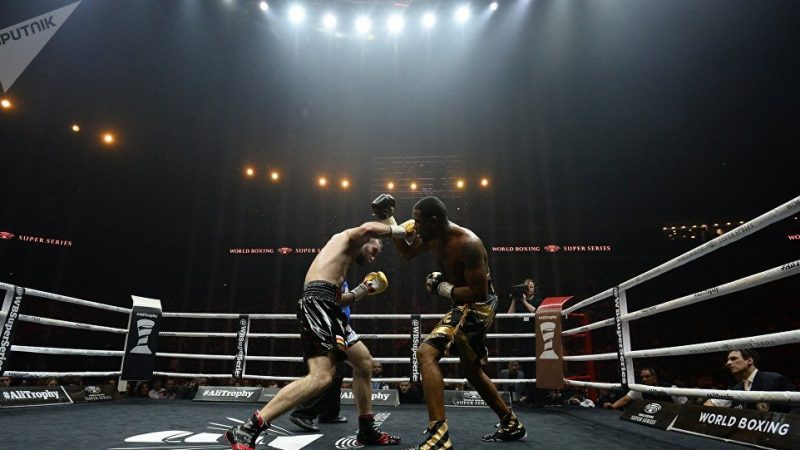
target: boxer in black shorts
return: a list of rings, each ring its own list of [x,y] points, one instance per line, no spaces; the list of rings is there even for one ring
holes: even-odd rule
[[[495,386],[482,369],[487,362],[486,333],[494,318],[498,300],[490,283],[487,253],[480,239],[471,231],[449,221],[444,203],[436,197],[426,197],[417,202],[412,209],[412,219],[399,226],[407,231],[407,237],[393,239],[397,251],[407,260],[429,251],[437,260],[442,272],[432,272],[426,278],[426,288],[430,293],[451,299],[452,307],[418,348],[417,353],[429,417],[427,439],[414,448],[425,450],[453,448],[449,435],[444,406],[444,382],[438,363],[441,357],[450,354],[458,356],[466,378],[500,419],[500,424],[495,432],[484,435],[482,441],[492,442],[517,440],[526,437],[526,430],[511,410],[502,400]],[[373,211],[380,221],[389,225],[397,224],[393,216],[396,201],[389,195],[383,194],[373,201]]]
[[[376,222],[369,222],[360,226],[335,234],[318,253],[306,274],[303,295],[298,304],[297,315],[300,327],[304,356],[309,368],[309,374],[281,389],[273,399],[244,423],[227,431],[225,435],[233,450],[254,450],[259,433],[269,428],[271,422],[282,414],[324,391],[331,383],[335,374],[335,364],[337,360],[346,360],[353,368],[353,391],[359,416],[358,442],[364,445],[397,445],[401,439],[381,431],[374,423],[371,400],[371,381],[372,357],[364,344],[357,340],[348,345],[349,328],[340,306],[353,303],[367,296],[382,293],[388,286],[387,277],[381,272],[370,272],[360,285],[343,295],[339,289],[352,262],[363,264],[372,262],[382,250],[382,243],[376,238],[385,237],[401,238],[410,235],[412,231],[395,225],[389,226]]]

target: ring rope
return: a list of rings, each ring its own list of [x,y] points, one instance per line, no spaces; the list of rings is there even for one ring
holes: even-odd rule
[[[619,289],[626,290],[673,269],[681,266],[699,257],[737,241],[773,223],[797,213],[797,208],[800,204],[800,195],[758,217],[729,231],[728,232],[678,256],[619,285]],[[567,314],[571,312],[607,297],[596,298],[599,294],[576,304],[564,310],[562,314]]]
[[[800,401],[800,392],[794,391],[749,391],[727,390],[700,389],[692,388],[678,388],[656,387],[639,384],[630,384],[629,388],[635,391],[647,393],[664,394],[676,396],[705,397],[749,401],[755,401],[772,402],[776,401],[785,402],[795,402]]]
[[[48,378],[71,377],[79,376],[82,377],[103,377],[120,376],[122,371],[104,372],[37,372],[15,371],[4,371],[4,376],[7,376],[15,378]]]
[[[34,316],[22,314],[18,314],[18,319],[22,321],[62,327],[87,330],[108,332],[120,334],[126,334],[127,330],[123,329],[90,324],[66,321],[55,319]]]
[[[193,332],[182,332],[160,331],[159,336],[184,337],[215,337],[236,338],[238,333],[226,332],[215,333]],[[261,338],[296,339],[300,337],[300,333],[248,333],[247,338]],[[410,339],[410,334],[359,334],[359,339]],[[535,338],[535,333],[489,333],[486,338]],[[428,334],[422,334],[423,339]]]
[[[236,355],[225,355],[203,354],[172,353],[158,352],[154,355],[157,357],[170,358],[197,359],[222,360],[234,360],[236,357]]]
[[[584,381],[574,380],[565,379],[565,384],[578,387],[582,387],[604,389],[621,389],[622,386],[621,383],[595,382],[588,382]]]
[[[67,348],[39,347],[31,346],[11,345],[11,351],[20,352],[42,354],[71,355],[96,356],[115,356],[120,357],[124,355],[124,351],[108,350],[79,349]]]
[[[621,316],[622,321],[630,321],[678,308],[754,287],[800,273],[800,259],[727,283],[645,308]],[[614,317],[589,324],[562,332],[562,335],[570,335],[581,332],[615,325]]]
[[[792,330],[788,331],[741,338],[672,347],[637,350],[626,352],[626,356],[638,358],[708,353],[720,351],[729,351],[735,349],[744,348],[768,347],[796,343],[800,342],[800,330]]]
[[[617,353],[604,353],[600,354],[574,355],[566,355],[562,358],[566,361],[590,361],[611,360],[615,360],[619,357]]]
[[[571,329],[563,331],[562,336],[574,335],[582,332],[607,327],[615,324],[615,320],[612,316],[612,318],[606,319]]]
[[[67,296],[40,291],[39,290],[26,288],[25,290],[25,294],[32,296],[48,299],[61,302],[75,304],[88,307],[122,313],[130,314],[131,309],[127,308],[104,304]]]
[[[793,275],[800,273],[800,260],[796,260],[777,267],[708,289],[665,302],[620,316],[623,321],[630,321],[689,305],[757,286]]]
[[[207,319],[238,319],[243,315],[247,315],[252,320],[263,320],[267,319],[276,320],[292,320],[297,318],[296,314],[248,314],[226,313],[202,313],[180,312],[163,312],[161,317],[168,318],[184,318]],[[422,314],[418,315],[412,314],[384,314],[379,316],[384,319],[412,319],[413,316],[417,316],[421,319],[441,319],[442,314],[431,313],[433,314]],[[531,318],[535,317],[535,313],[497,313],[494,318]],[[350,318],[357,319],[373,319],[377,316],[373,314],[352,314]]]

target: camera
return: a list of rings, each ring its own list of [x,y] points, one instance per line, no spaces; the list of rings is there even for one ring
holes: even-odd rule
[[[525,283],[521,283],[523,284],[514,285],[510,287],[511,293],[514,296],[520,296],[524,294],[527,286]]]

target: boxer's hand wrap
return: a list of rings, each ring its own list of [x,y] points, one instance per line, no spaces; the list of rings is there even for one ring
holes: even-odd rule
[[[415,222],[413,219],[409,219],[401,224],[400,227],[404,228],[406,235],[403,237],[407,245],[412,245],[418,237],[418,235],[414,227]]]
[[[426,279],[426,287],[429,292],[433,294],[437,294],[444,297],[452,299],[452,291],[455,286],[451,283],[443,281],[443,274],[440,272],[431,272]]]
[[[366,275],[362,283],[349,292],[353,293],[356,302],[365,296],[370,295],[376,295],[384,292],[388,287],[388,280],[385,274],[379,271],[380,272],[371,272]]]
[[[391,238],[396,239],[406,239],[407,235],[408,235],[407,230],[403,226],[397,225],[389,225],[391,232]]]
[[[393,216],[396,203],[394,197],[388,194],[381,194],[372,202],[371,206],[376,219],[380,222],[389,225],[396,225],[396,222]]]

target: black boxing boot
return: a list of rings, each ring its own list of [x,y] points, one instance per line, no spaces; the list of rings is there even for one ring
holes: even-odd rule
[[[264,420],[259,411],[256,411],[250,419],[239,425],[230,429],[225,433],[225,437],[230,445],[232,450],[255,450],[258,435],[263,431],[269,428],[270,424]]]
[[[375,424],[373,414],[366,414],[358,416],[359,424],[359,430],[357,436],[357,443],[364,445],[381,446],[398,445],[402,441],[400,437],[394,436],[380,430],[380,428]]]
[[[482,441],[488,442],[509,441],[524,439],[527,435],[525,427],[519,421],[513,412],[512,410],[502,418],[497,430],[493,433],[482,436]]]
[[[454,448],[449,438],[449,433],[446,419],[443,420],[430,422],[428,427],[424,432],[428,435],[425,441],[414,447],[407,449],[408,450],[451,450]]]

